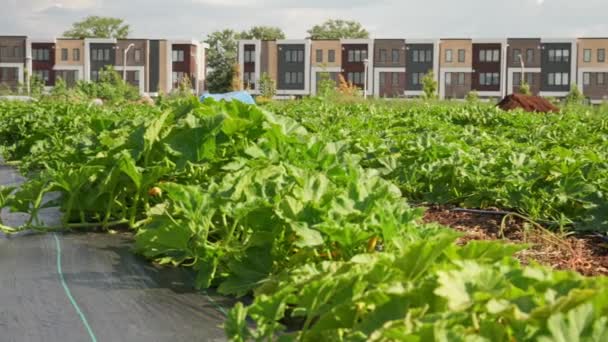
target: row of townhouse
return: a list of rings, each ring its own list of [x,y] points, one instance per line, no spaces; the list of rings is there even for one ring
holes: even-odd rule
[[[37,75],[42,79],[46,87],[53,87],[59,77],[72,86],[76,81],[96,81],[99,77],[99,72],[110,65],[144,94],[168,93],[175,88],[186,75],[192,82],[192,90],[199,94],[204,90],[205,74],[205,46],[197,41],[191,40],[139,39],[116,39],[96,38],[74,39],[67,38],[47,39],[33,39],[23,36],[0,36],[0,85],[14,89],[25,82],[27,75]]]
[[[462,99],[471,91],[476,91],[480,97],[499,98],[517,91],[524,78],[535,95],[557,97],[563,97],[568,93],[572,84],[576,84],[588,99],[595,103],[608,99],[608,62],[605,57],[608,46],[608,38],[548,39],[536,38],[510,38],[506,39],[401,39],[279,40],[273,41],[245,40],[239,41],[239,63],[244,86],[259,94],[259,81],[264,72],[277,82],[277,96],[315,95],[322,72],[337,80],[339,73],[348,81],[377,97],[408,97],[421,96],[423,87],[422,79],[430,70],[434,72],[439,88],[439,96],[443,99]]]

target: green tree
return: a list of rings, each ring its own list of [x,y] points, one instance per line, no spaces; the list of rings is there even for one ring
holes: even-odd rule
[[[124,23],[123,19],[108,17],[90,16],[80,21],[72,24],[72,28],[63,33],[63,37],[76,38],[111,38],[122,39],[127,38],[130,32],[130,26]]]
[[[311,39],[339,39],[344,38],[348,39],[363,38],[369,38],[369,33],[359,22],[339,19],[330,19],[321,24],[316,25],[307,31]]]
[[[239,39],[258,39],[265,40],[284,39],[285,35],[280,28],[267,26],[255,26],[250,29],[239,33],[231,29],[226,29],[213,32],[207,36],[204,42],[209,45],[207,56],[209,72],[207,76],[207,83],[208,89],[212,92],[227,92],[233,89],[232,84],[234,73],[233,65],[238,62],[237,58],[238,42]]]
[[[433,71],[429,69],[429,72],[424,76],[422,80],[424,96],[425,99],[436,99],[437,97],[437,91],[438,85]]]
[[[270,40],[285,39],[285,34],[281,28],[270,26],[254,26],[248,30],[243,32],[239,35],[239,39],[251,39]]]
[[[207,53],[207,66],[209,70],[207,77],[207,84],[209,91],[218,93],[227,92],[232,89],[231,84],[233,77],[233,66],[237,61],[237,49],[238,47],[237,40],[240,39],[240,34],[231,29],[226,29],[219,31],[215,31],[208,35],[205,41],[209,46]]]

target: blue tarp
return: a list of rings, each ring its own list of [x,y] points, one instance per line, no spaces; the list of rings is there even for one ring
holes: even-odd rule
[[[201,103],[208,98],[212,98],[217,101],[225,100],[227,101],[236,100],[242,102],[246,104],[255,104],[255,102],[251,95],[245,91],[235,91],[237,92],[232,92],[221,94],[213,94],[209,93],[203,94],[200,98]]]

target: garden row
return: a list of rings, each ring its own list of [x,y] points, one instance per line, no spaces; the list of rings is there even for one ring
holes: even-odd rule
[[[437,224],[422,224],[422,210],[409,207],[402,195],[431,196],[433,192],[404,187],[405,157],[392,155],[397,147],[384,143],[391,134],[397,142],[397,126],[376,139],[372,133],[380,133],[378,118],[390,119],[389,114],[371,113],[368,122],[361,116],[332,115],[365,110],[360,106],[342,112],[336,107],[302,107],[315,112],[302,117],[303,126],[291,118],[238,103],[199,102],[195,98],[151,106],[92,107],[85,104],[45,101],[34,104],[0,102],[0,144],[5,158],[20,161],[21,170],[30,180],[17,190],[1,190],[0,205],[32,214],[32,220],[22,227],[0,227],[7,232],[23,229],[45,230],[129,227],[135,231],[136,251],[157,262],[195,269],[199,288],[217,287],[220,292],[239,296],[253,292],[255,300],[247,307],[238,303],[231,311],[224,327],[230,339],[329,341],[459,340],[518,341],[534,340],[597,341],[608,340],[608,279],[599,277],[589,279],[572,272],[559,272],[536,266],[523,267],[511,256],[525,247],[494,242],[472,242],[464,246],[455,245],[458,234]],[[444,109],[427,108],[427,127],[420,121],[417,134],[404,126],[401,132],[411,135],[411,143],[399,136],[401,149],[424,142],[425,132],[448,130],[429,118]],[[36,221],[36,210],[45,205],[61,205],[65,220],[60,227],[41,227]],[[60,198],[52,203],[42,203],[43,193],[60,192]],[[328,123],[312,115],[332,116],[333,127],[320,128]],[[454,110],[453,115],[466,121],[468,112]],[[433,184],[449,179],[447,168]],[[417,182],[424,183],[429,175],[422,172]],[[401,122],[418,121],[404,114]],[[290,115],[297,116],[302,109],[292,109]],[[256,322],[254,329],[248,322],[247,316]],[[468,120],[481,119],[472,112]],[[488,120],[500,120],[490,112]],[[413,115],[422,108],[412,108]]]
[[[306,101],[272,104],[271,110],[294,118],[311,131],[347,144],[349,151],[364,155],[363,166],[381,169],[385,178],[396,183],[410,203],[450,204],[473,208],[495,207],[516,211],[544,224],[560,228],[608,232],[608,108],[570,107],[558,114],[533,114],[520,111],[505,112],[485,104],[475,105],[377,102],[373,105],[329,103],[313,99]]]

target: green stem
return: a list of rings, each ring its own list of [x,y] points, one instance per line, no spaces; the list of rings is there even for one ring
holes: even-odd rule
[[[129,224],[130,228],[135,228],[135,221],[137,213],[137,210],[140,196],[139,189],[138,192],[135,194],[133,203],[130,211],[129,220]]]

